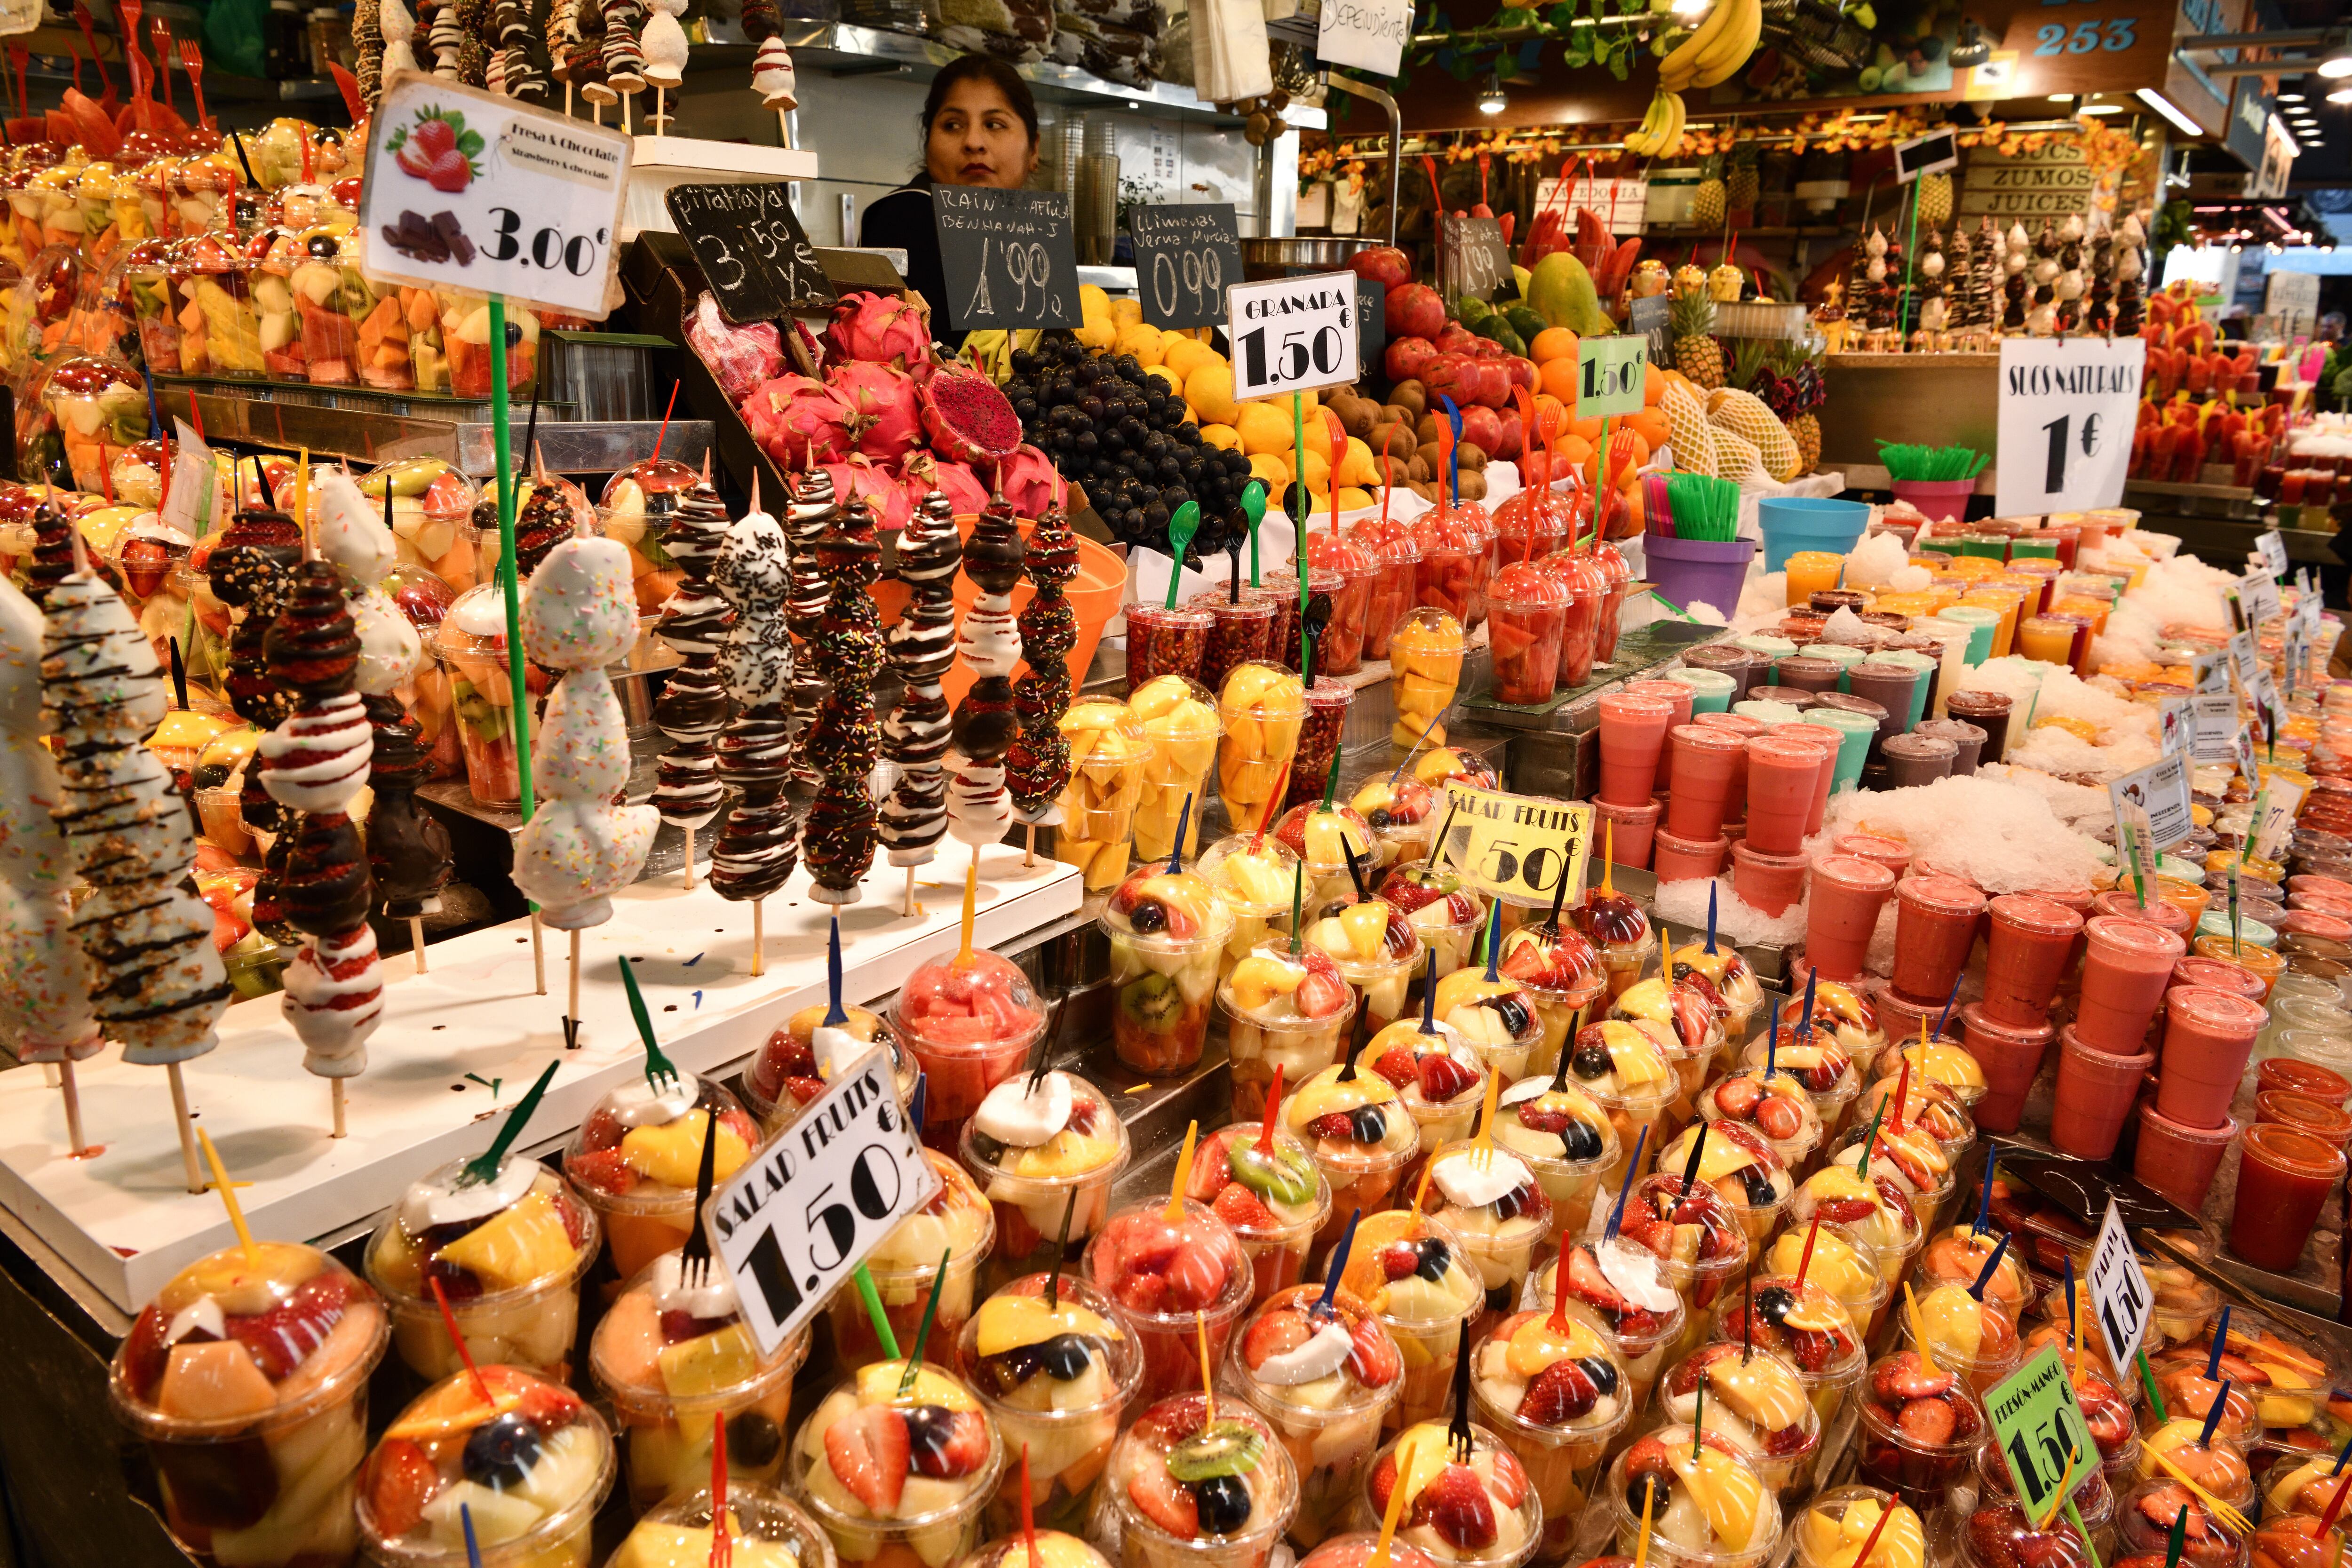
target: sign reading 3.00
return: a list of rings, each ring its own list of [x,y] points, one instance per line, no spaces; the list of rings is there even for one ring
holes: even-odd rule
[[[713,1194],[705,1216],[719,1257],[734,1279],[745,1318],[765,1353],[773,1353],[901,1220],[929,1204],[940,1186],[898,1100],[886,1053],[876,1048],[844,1068],[798,1118]]]
[[[1235,283],[1230,287],[1228,329],[1235,371],[1235,397],[1244,399],[1353,384],[1360,375],[1354,273],[1345,271],[1254,283]]]

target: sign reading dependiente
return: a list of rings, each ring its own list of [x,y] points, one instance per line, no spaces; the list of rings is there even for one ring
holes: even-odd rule
[[[1083,321],[1068,195],[1063,193],[943,185],[933,188],[934,214],[949,300],[945,303],[948,319],[955,330],[1076,327]]]

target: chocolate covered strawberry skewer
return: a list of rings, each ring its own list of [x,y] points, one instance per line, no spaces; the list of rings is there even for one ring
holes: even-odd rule
[[[1007,771],[1017,816],[1028,826],[1024,867],[1034,865],[1035,826],[1058,825],[1064,820],[1057,801],[1071,778],[1071,752],[1058,726],[1069,705],[1072,686],[1066,661],[1076,644],[1076,617],[1065,590],[1077,572],[1077,542],[1060,506],[1055,503],[1036,523],[1025,552],[1024,568],[1035,593],[1015,619],[1027,671],[1014,686],[1015,707],[1024,731],[1007,752]]]
[[[963,569],[980,591],[958,630],[957,647],[975,679],[954,712],[953,742],[967,760],[958,771],[949,794],[949,832],[972,848],[975,864],[979,847],[1000,841],[1013,818],[1003,759],[1016,732],[1015,699],[1011,676],[1019,659],[1019,641],[1009,594],[1020,578],[1025,551],[1011,505],[999,495],[983,510],[963,552]]]
[[[953,580],[961,558],[961,541],[950,504],[940,491],[930,491],[900,533],[898,556],[898,576],[910,587],[910,601],[886,639],[888,660],[903,683],[901,694],[882,729],[883,755],[899,767],[898,781],[880,810],[879,831],[891,864],[907,868],[903,915],[918,914],[913,897],[916,868],[930,860],[946,828],[946,784],[942,768],[952,723],[940,684],[953,660],[955,618]]]
[[[783,527],[761,510],[755,480],[751,511],[730,525],[710,578],[736,612],[720,664],[730,694],[740,706],[718,742],[719,780],[738,794],[719,830],[710,869],[711,889],[725,900],[751,902],[753,910],[752,975],[764,974],[763,900],[782,888],[798,864],[796,831],[784,794],[793,758],[789,712],[794,666],[784,609],[792,583],[790,553]],[[786,499],[791,509],[831,510],[831,482],[819,469],[803,478],[800,496]]]
[[[682,658],[653,706],[653,721],[671,742],[658,763],[658,784],[651,801],[665,822],[681,829],[685,839],[684,888],[695,887],[695,831],[715,816],[723,797],[713,743],[726,720],[730,704],[718,657],[733,620],[733,611],[709,581],[730,521],[710,479],[707,462],[703,479],[686,492],[667,525],[662,546],[684,575],[662,613],[656,635]]]
[[[879,742],[873,707],[873,682],[885,655],[871,589],[879,577],[879,545],[872,515],[862,499],[852,497],[817,545],[818,564],[831,584],[829,606],[811,642],[813,657],[830,685],[807,737],[805,751],[820,768],[822,781],[802,829],[802,858],[812,873],[814,899],[835,906],[857,901],[862,878],[870,867],[877,832],[870,787]]]

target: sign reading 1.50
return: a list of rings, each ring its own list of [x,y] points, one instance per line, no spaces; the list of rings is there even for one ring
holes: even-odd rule
[[[1236,399],[1353,384],[1360,374],[1355,311],[1355,279],[1353,273],[1341,272],[1232,286],[1228,291],[1229,336],[1234,350]]]

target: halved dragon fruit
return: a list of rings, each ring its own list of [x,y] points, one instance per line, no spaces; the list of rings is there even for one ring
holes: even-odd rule
[[[922,423],[935,449],[943,457],[981,468],[992,468],[1021,444],[1022,427],[1010,401],[988,377],[954,360],[941,363],[921,388],[919,400]]]

